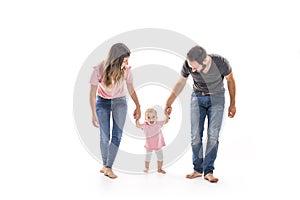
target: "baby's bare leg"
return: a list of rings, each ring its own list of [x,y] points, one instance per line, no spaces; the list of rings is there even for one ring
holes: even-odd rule
[[[145,162],[145,167],[144,172],[147,173],[148,173],[149,169],[149,166],[150,162],[146,161]]]
[[[154,152],[156,153],[158,162],[157,163],[157,169],[158,167],[157,172],[160,173],[165,174],[166,172],[162,169],[163,163],[163,153],[162,149],[160,149]]]

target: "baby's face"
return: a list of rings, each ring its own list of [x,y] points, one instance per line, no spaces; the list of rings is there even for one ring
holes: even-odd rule
[[[157,120],[157,117],[155,113],[151,112],[147,112],[145,118],[146,122],[150,124],[155,124]]]

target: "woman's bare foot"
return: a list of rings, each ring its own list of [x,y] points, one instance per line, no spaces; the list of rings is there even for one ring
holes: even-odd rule
[[[165,173],[167,172],[162,169],[158,169],[157,171],[158,173],[167,174]]]
[[[104,173],[106,169],[106,165],[103,165],[102,169],[99,171],[102,173]]]
[[[106,176],[112,179],[118,178],[117,177],[114,173],[111,168],[106,168],[106,170],[104,174]]]
[[[202,174],[196,171],[195,171],[191,173],[186,175],[186,178],[193,179],[199,177],[203,176],[202,175]]]
[[[210,173],[206,175],[205,176],[204,178],[210,182],[213,183],[217,183],[219,179],[214,177],[213,174]]]
[[[148,173],[149,169],[150,168],[145,168],[144,171],[146,173]]]

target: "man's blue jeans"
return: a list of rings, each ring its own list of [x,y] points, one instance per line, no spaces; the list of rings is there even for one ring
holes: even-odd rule
[[[113,164],[117,154],[122,136],[124,126],[127,113],[127,106],[126,97],[122,97],[111,99],[105,99],[97,95],[96,110],[99,124],[100,128],[100,147],[103,163],[107,168],[111,168]],[[112,128],[111,141],[110,138],[110,119],[112,115]]]
[[[193,160],[194,170],[205,175],[209,173],[213,173],[214,167],[214,163],[217,156],[218,147],[219,141],[219,135],[222,124],[223,115],[224,111],[224,106],[225,100],[224,93],[219,93],[208,95],[203,95],[199,93],[193,92],[191,96],[191,143],[193,155]],[[202,139],[203,137],[204,125],[206,117],[208,122],[207,127],[207,141],[206,145],[205,156],[203,150],[203,143]]]

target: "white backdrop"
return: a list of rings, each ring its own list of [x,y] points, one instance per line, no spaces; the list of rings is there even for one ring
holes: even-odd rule
[[[300,63],[299,14],[296,0],[274,1],[191,1],[187,0],[179,2],[171,1],[47,1],[1,1],[0,8],[1,35],[0,40],[0,88],[1,94],[0,115],[1,123],[0,128],[1,138],[0,142],[1,162],[0,179],[1,199],[18,199],[22,198],[41,199],[67,198],[86,199],[112,198],[117,197],[131,198],[187,196],[192,198],[229,199],[252,199],[256,197],[299,199],[296,185],[299,178],[298,146],[299,132],[297,125],[299,109],[298,74]],[[206,48],[208,52],[221,54],[229,60],[233,68],[237,86],[237,113],[234,119],[225,119],[224,132],[220,139],[220,146],[215,173],[220,179],[219,184],[210,184],[201,179],[188,180],[183,177],[192,170],[191,151],[168,169],[165,176],[155,174],[143,175],[131,175],[120,173],[118,179],[110,180],[99,173],[100,164],[89,155],[81,143],[75,128],[72,109],[74,84],[82,64],[89,54],[101,43],[118,34],[138,28],[159,28],[172,30],[187,36]]]

